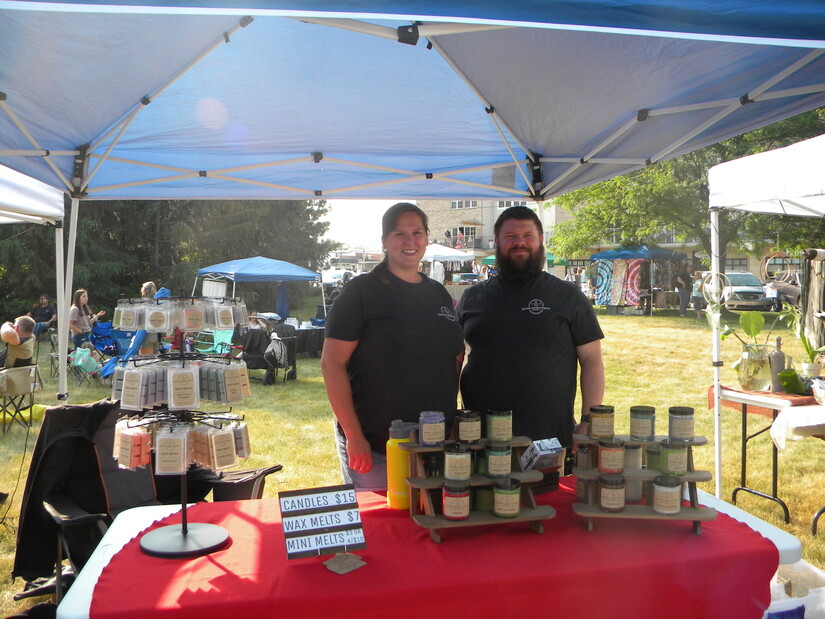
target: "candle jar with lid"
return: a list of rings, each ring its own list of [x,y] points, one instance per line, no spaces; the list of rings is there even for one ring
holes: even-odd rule
[[[472,470],[472,457],[469,444],[456,441],[445,443],[444,458],[444,478],[447,480],[462,481],[466,481],[471,478]]]
[[[491,441],[509,441],[513,438],[512,427],[512,410],[488,410],[486,413],[486,438]]]
[[[475,444],[479,442],[482,436],[481,421],[481,416],[478,410],[461,409],[456,412],[455,425],[456,428],[455,437],[460,441],[471,444]]]
[[[470,513],[470,488],[467,482],[448,480],[444,484],[442,490],[442,516],[448,520],[463,520],[468,518]]]
[[[655,408],[650,406],[630,406],[630,436],[632,440],[651,441],[655,439]]]
[[[688,442],[683,440],[663,440],[661,443],[659,469],[663,473],[671,475],[681,475],[687,472],[688,468]]]
[[[669,408],[669,429],[668,436],[670,440],[684,440],[691,441],[694,437],[694,409],[690,407],[675,406]]]
[[[513,478],[507,477],[496,481],[493,491],[494,493],[493,500],[494,498],[493,512],[496,516],[506,518],[513,518],[519,515],[520,511],[520,482]]]
[[[624,466],[624,442],[619,439],[610,439],[608,440],[600,440],[598,447],[598,471],[601,473],[622,473]]]
[[[654,511],[659,514],[666,515],[674,515],[679,513],[681,508],[682,493],[681,488],[681,479],[675,476],[669,475],[661,475],[654,478],[653,483],[653,497],[652,506]]]
[[[599,476],[599,506],[602,511],[609,512],[622,512],[625,507],[625,481],[623,476],[619,474],[603,474]]]
[[[502,478],[510,476],[512,463],[512,453],[510,443],[501,441],[487,441],[485,450],[486,460],[486,476],[493,478]]]
[[[445,436],[445,417],[443,412],[437,411],[422,411],[419,416],[419,444],[429,446],[439,446],[444,444]]]
[[[607,405],[590,406],[589,419],[589,437],[596,439],[613,439],[615,435],[614,426],[614,407]]]

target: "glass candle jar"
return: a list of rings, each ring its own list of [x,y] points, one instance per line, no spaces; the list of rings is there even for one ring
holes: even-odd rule
[[[654,511],[659,514],[666,515],[672,515],[680,513],[682,496],[681,487],[681,481],[677,476],[661,475],[654,478],[653,483],[653,499],[652,506]]]
[[[494,441],[510,441],[512,438],[512,410],[501,410],[497,411],[489,410],[486,413],[486,439]]]
[[[486,475],[492,478],[509,477],[511,472],[511,447],[509,442],[492,441],[488,441],[486,445]]]
[[[668,435],[670,440],[693,440],[694,436],[694,409],[690,407],[685,407],[675,406],[669,408],[669,428]]]
[[[624,470],[638,470],[642,469],[643,456],[641,445],[635,444],[626,444],[624,450]],[[642,480],[636,479],[626,479],[625,484],[625,498],[626,502],[636,502],[642,499]]]
[[[466,409],[457,410],[456,419],[456,424],[457,428],[456,437],[459,441],[475,444],[481,439],[482,434],[481,429],[481,417],[480,412]]]
[[[617,439],[612,439],[608,440],[603,440],[599,441],[598,450],[598,469],[600,473],[622,473],[624,466],[624,441]]]
[[[520,509],[520,482],[510,477],[496,481],[494,488],[494,497],[493,512],[496,516],[506,518],[513,518],[519,515]]]
[[[591,438],[600,439],[611,439],[615,436],[614,427],[614,408],[608,405],[590,406],[588,431]]]
[[[680,475],[687,472],[687,463],[688,459],[687,452],[687,442],[678,440],[663,440],[661,443],[660,460],[659,469],[662,473],[673,475]]]
[[[648,406],[632,406],[630,409],[630,436],[632,440],[650,441],[655,440],[655,408]]]
[[[582,468],[590,469],[595,467],[596,463],[594,461],[593,455],[597,453],[597,450],[595,446],[586,444],[579,444],[576,454],[576,466]]]
[[[619,474],[603,474],[599,476],[599,506],[602,511],[609,512],[620,512],[624,510],[625,504],[625,481],[623,476]]]
[[[445,417],[443,412],[437,411],[422,411],[419,417],[419,441],[420,445],[435,446],[443,445],[445,438]]]
[[[449,442],[445,444],[444,457],[444,478],[447,480],[460,480],[465,481],[471,479],[472,469],[472,457],[469,444],[460,442]]]
[[[470,513],[470,489],[468,484],[459,482],[449,481],[444,484],[442,490],[442,516],[448,520],[463,520],[468,518]]]

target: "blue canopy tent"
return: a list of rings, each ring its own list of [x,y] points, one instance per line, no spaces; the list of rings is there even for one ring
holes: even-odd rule
[[[0,71],[0,163],[53,186],[72,198],[64,296],[71,294],[75,233],[81,201],[111,199],[491,198],[541,201],[690,151],[825,104],[825,4],[814,0],[755,3],[751,0],[513,0],[421,0],[412,5],[394,0],[286,0],[224,1],[132,0],[128,6],[111,0],[0,2],[0,40],[4,44]]]
[[[589,258],[591,264],[589,276],[594,280],[595,303],[599,305],[617,306],[629,304],[642,306],[645,295],[650,295],[649,312],[653,315],[653,288],[669,285],[672,279],[671,262],[680,261],[686,259],[686,254],[670,250],[653,245],[626,245],[592,254]]]
[[[287,287],[283,283],[295,281],[308,281],[321,282],[321,275],[305,268],[288,262],[258,256],[249,258],[233,260],[199,269],[196,276],[192,294],[195,294],[198,277],[223,278],[233,282],[232,296],[235,297],[235,284],[239,282],[277,282],[281,283],[278,294],[277,304],[275,310],[283,319],[289,316]],[[321,286],[323,299],[323,286]]]

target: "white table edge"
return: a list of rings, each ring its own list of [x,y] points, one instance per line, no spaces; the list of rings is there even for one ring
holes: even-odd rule
[[[745,524],[772,542],[776,547],[779,553],[779,563],[783,565],[797,563],[802,557],[802,543],[797,537],[741,509],[698,488],[698,498],[700,504],[713,508]]]

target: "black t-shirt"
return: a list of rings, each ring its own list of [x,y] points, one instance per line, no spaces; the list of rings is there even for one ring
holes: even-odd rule
[[[571,445],[574,422],[573,414],[578,366],[577,347],[604,337],[590,302],[576,285],[543,273],[537,277],[521,284],[497,277],[470,287],[459,301],[456,312],[470,350],[467,364],[461,376],[461,392],[465,407],[476,409],[512,409],[514,434],[537,439],[556,437],[566,446]]]
[[[388,437],[388,429],[394,418],[417,423],[420,411],[435,410],[444,412],[449,427],[455,414],[457,395],[456,357],[463,351],[463,336],[452,309],[452,299],[442,285],[422,275],[421,283],[412,284],[399,279],[387,271],[383,271],[387,284],[371,273],[362,275],[350,281],[336,300],[327,318],[325,337],[358,342],[347,366],[356,412],[365,435],[373,450],[383,453]]]
[[[44,323],[49,321],[57,313],[54,305],[49,304],[44,307],[39,304],[32,307],[31,314],[36,323]]]

